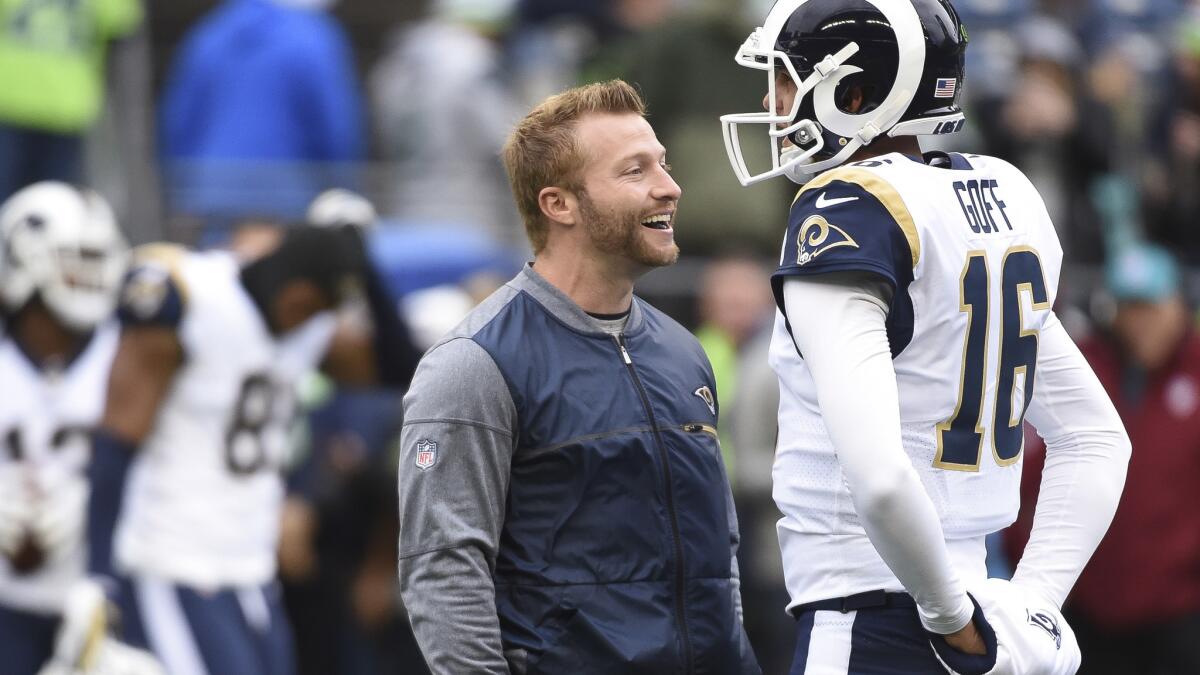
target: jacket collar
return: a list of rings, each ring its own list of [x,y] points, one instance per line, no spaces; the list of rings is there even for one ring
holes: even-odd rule
[[[609,336],[595,319],[589,315],[564,293],[535,271],[531,263],[526,263],[522,270],[507,284],[511,287],[528,294],[556,318],[577,332],[604,337]],[[638,298],[633,296],[629,318],[624,333],[632,334],[640,331],[644,320],[644,313]]]

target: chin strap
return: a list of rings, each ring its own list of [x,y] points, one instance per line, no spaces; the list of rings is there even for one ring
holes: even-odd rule
[[[874,122],[869,122],[856,134],[856,138],[860,141],[862,146],[868,145],[876,138],[883,133]]]

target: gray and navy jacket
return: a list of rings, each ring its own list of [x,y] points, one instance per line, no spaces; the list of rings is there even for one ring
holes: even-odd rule
[[[735,555],[738,542],[736,517],[716,435],[715,384],[710,364],[695,339],[677,323],[635,297],[624,332],[611,334],[528,266],[424,356],[406,398],[399,466],[399,575],[402,594],[418,642],[434,674],[492,673],[737,674],[760,672],[744,635]]]

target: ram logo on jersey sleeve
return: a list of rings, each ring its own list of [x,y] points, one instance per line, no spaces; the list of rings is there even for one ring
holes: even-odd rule
[[[169,285],[169,274],[167,270],[158,267],[144,266],[135,270],[123,286],[120,301],[121,305],[139,319],[149,319],[161,311],[168,297]]]
[[[913,309],[907,290],[913,279],[913,271],[920,259],[920,243],[913,218],[898,192],[880,176],[862,167],[848,166],[826,172],[803,188],[793,203],[780,266],[771,278],[778,307],[785,315],[790,330],[791,317],[787,317],[782,294],[783,283],[788,277],[825,274],[833,272],[862,272],[881,277],[893,289],[893,300],[888,317],[888,335],[894,357],[899,354],[913,337]]]
[[[182,317],[184,301],[184,291],[177,269],[178,262],[182,254],[171,245],[149,245],[139,248],[135,253],[135,265],[126,276],[120,292],[117,311],[118,317],[123,324],[138,325],[157,325],[173,327],[178,325]]]
[[[823,216],[815,215],[806,219],[799,229],[799,240],[797,244],[799,251],[796,262],[798,266],[804,266],[823,253],[833,248],[841,246],[851,246],[858,249],[858,245],[851,236],[838,226],[830,224]]]

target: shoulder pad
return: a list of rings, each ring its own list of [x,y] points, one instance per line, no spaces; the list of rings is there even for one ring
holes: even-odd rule
[[[916,267],[920,260],[921,246],[916,224],[904,200],[894,186],[877,173],[856,165],[848,165],[835,168],[823,173],[800,189],[793,203],[792,221],[799,215],[807,216],[818,215],[858,222],[864,220],[890,220],[890,227],[899,228],[911,254],[912,268]]]
[[[135,249],[133,266],[125,277],[119,297],[117,315],[123,325],[154,325],[176,327],[181,320],[186,299],[186,288],[180,272],[180,265],[187,250],[182,247],[169,244],[151,244]]]

